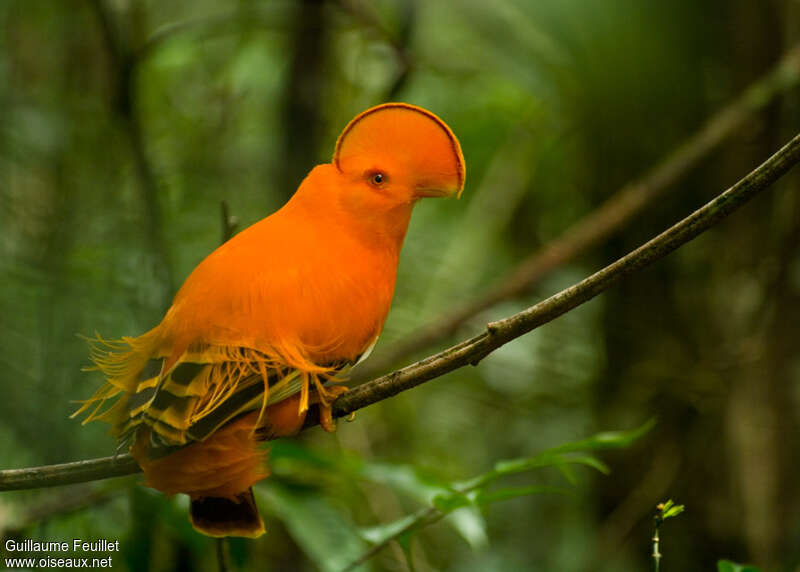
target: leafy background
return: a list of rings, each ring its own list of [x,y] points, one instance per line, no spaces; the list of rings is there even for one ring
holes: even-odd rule
[[[375,357],[458,302],[476,297],[516,265],[652,165],[768,69],[800,34],[800,7],[791,0],[640,0],[268,1],[5,0],[0,6],[0,460],[8,468],[103,456],[115,448],[102,425],[82,427],[67,415],[101,380],[82,371],[87,349],[78,334],[137,335],[157,323],[181,279],[221,240],[220,203],[224,200],[243,228],[281,206],[310,167],[329,158],[337,133],[355,113],[384,100],[403,100],[430,108],[444,118],[460,138],[468,164],[467,188],[461,201],[428,201],[417,207],[402,257],[393,309]],[[485,473],[503,459],[523,459],[602,430],[635,428],[656,416],[657,427],[623,450],[598,452],[612,476],[581,466],[563,474],[551,466],[503,479],[511,500],[467,505],[380,553],[363,569],[396,570],[632,570],[648,569],[655,504],[669,496],[688,509],[662,527],[663,570],[710,570],[721,557],[784,571],[800,569],[800,485],[795,472],[800,433],[800,361],[796,342],[800,317],[800,198],[796,173],[756,202],[670,257],[547,326],[504,347],[475,368],[463,369],[363,411],[332,436],[315,429],[272,447],[273,476],[257,491],[270,531],[260,540],[232,542],[233,565],[246,570],[339,570],[399,521],[431,504],[448,486]],[[169,500],[128,478],[56,490],[4,494],[0,499],[0,532],[7,537],[52,540],[71,537],[121,539],[116,569],[216,570],[213,543],[190,530],[183,497]],[[558,269],[526,296],[494,306],[465,324],[454,338],[475,334],[489,320],[512,313],[570,284],[635,247],[733,183],[785,141],[798,126],[798,91],[791,89],[760,113],[679,183],[606,242]],[[567,488],[570,494],[535,494],[550,487]]]

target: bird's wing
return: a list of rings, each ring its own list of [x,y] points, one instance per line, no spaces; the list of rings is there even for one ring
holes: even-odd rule
[[[204,440],[220,428],[245,413],[261,410],[261,417],[268,407],[300,393],[301,413],[308,407],[308,393],[312,383],[318,388],[329,381],[344,381],[354,364],[366,357],[374,345],[374,340],[357,359],[339,361],[321,366],[318,372],[306,372],[286,366],[264,353],[254,349],[210,346],[185,352],[176,360],[169,360],[164,354],[142,360],[136,352],[135,338],[119,342],[103,342],[105,349],[96,347],[93,357],[96,367],[106,374],[107,382],[76,414],[95,406],[84,422],[99,418],[112,423],[114,434],[120,439],[120,448],[126,448],[134,440],[139,429],[146,427],[150,429],[151,455],[164,455],[193,442]],[[113,406],[103,409],[104,401],[118,396]],[[131,347],[130,352],[120,351],[125,343]],[[165,372],[165,362],[173,364]]]

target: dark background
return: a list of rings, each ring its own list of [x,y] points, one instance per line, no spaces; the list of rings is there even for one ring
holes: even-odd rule
[[[438,113],[460,138],[467,163],[467,186],[461,201],[427,201],[417,207],[404,249],[393,309],[374,358],[387,355],[394,343],[462,301],[474,298],[654,164],[767,71],[800,36],[800,5],[791,0],[642,0],[272,1],[3,0],[0,7],[0,460],[4,469],[111,455],[115,446],[102,423],[83,428],[67,415],[101,383],[96,373],[83,373],[88,351],[79,335],[139,335],[157,323],[182,279],[221,241],[221,200],[244,228],[285,203],[310,166],[329,160],[337,133],[356,112],[389,99],[411,102]],[[753,562],[767,570],[800,570],[800,480],[797,476],[800,405],[800,256],[800,198],[796,171],[738,213],[677,252],[574,311],[501,349],[475,368],[463,369],[367,409],[331,436],[316,428],[272,448],[274,477],[260,485],[260,503],[270,532],[259,540],[232,542],[234,565],[249,570],[337,570],[366,550],[365,530],[395,521],[423,506],[430,483],[467,479],[505,458],[517,458],[603,430],[632,428],[655,416],[657,428],[630,448],[601,455],[613,470],[610,476],[580,469],[571,495],[532,495],[494,504],[482,511],[465,509],[417,534],[411,548],[417,570],[648,570],[654,505],[669,497],[688,507],[662,528],[663,570],[713,570],[719,558]],[[121,539],[115,569],[216,570],[213,542],[190,531],[184,498],[168,500],[128,479],[0,496],[0,535],[48,540],[77,537]],[[779,148],[798,128],[798,90],[790,86],[732,132],[728,139],[610,236],[559,267],[523,296],[504,301],[468,320],[455,335],[393,365],[404,365],[566,287],[642,243],[725,189]],[[394,544],[364,569],[409,570],[404,550]],[[511,484],[565,483],[557,471],[542,469]]]

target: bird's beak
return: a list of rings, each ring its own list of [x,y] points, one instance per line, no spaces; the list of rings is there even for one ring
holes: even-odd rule
[[[441,186],[443,185],[429,186],[425,185],[416,188],[414,194],[415,198],[433,198],[454,197],[459,198],[463,190],[463,186],[455,185],[457,186]]]

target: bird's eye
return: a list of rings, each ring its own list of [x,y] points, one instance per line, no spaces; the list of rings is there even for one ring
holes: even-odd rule
[[[370,183],[374,186],[380,186],[386,181],[386,177],[383,173],[377,172],[371,174],[370,179]]]

